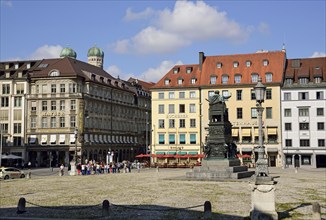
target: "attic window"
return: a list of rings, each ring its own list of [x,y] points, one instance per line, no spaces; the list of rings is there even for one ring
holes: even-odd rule
[[[229,76],[227,75],[223,75],[222,78],[222,84],[227,84],[229,80]]]
[[[182,85],[183,81],[182,77],[181,79],[180,77],[178,80],[178,85]]]
[[[186,69],[186,73],[189,74],[192,72],[192,67],[187,67]]]
[[[269,72],[265,74],[265,78],[266,82],[272,82],[272,78],[273,74]]]
[[[169,85],[170,83],[170,79],[165,79],[165,85]]]
[[[234,77],[234,82],[237,83],[241,83],[241,81],[242,75],[240,74],[236,74]]]
[[[31,64],[29,62],[26,67],[28,70],[31,66]]]
[[[251,62],[252,61],[248,60],[246,62],[246,67],[250,67],[251,66]]]
[[[321,68],[318,66],[316,66],[315,69],[318,70]]]
[[[266,58],[264,61],[263,59],[263,66],[268,66],[269,62]]]
[[[96,77],[96,75],[94,74],[91,75],[91,80],[95,81]]]
[[[210,84],[216,84],[217,77],[215,76],[210,76]]]
[[[179,68],[174,68],[173,71],[174,74],[177,74],[179,72]]]
[[[45,63],[41,63],[38,67],[39,68],[45,68],[49,65]]]
[[[110,84],[111,84],[111,79],[107,79],[107,83]]]
[[[51,70],[49,74],[49,76],[54,77],[60,76],[60,72],[57,70]]]
[[[239,62],[235,61],[233,63],[233,67],[236,68],[239,66]]]
[[[15,69],[18,69],[19,68],[19,64],[17,62],[15,65]]]
[[[192,78],[191,80],[191,84],[195,84],[196,82],[196,78]]]
[[[100,82],[104,83],[104,77],[100,77]]]
[[[222,67],[222,63],[221,62],[217,62],[216,66],[217,68],[221,68]]]
[[[314,77],[314,83],[318,84],[322,82],[322,77],[318,76],[316,77]]]
[[[252,73],[251,76],[251,82],[253,83],[257,83],[258,81],[258,73]]]

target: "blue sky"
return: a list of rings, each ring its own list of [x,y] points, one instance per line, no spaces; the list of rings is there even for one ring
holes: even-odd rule
[[[72,47],[77,52],[77,59],[87,62],[87,50],[95,45],[104,51],[104,69],[114,76],[126,80],[131,76],[142,80],[156,82],[175,64],[198,64],[198,52],[202,51],[207,55],[218,55],[252,53],[262,49],[267,50],[281,50],[284,42],[287,52],[287,58],[303,58],[325,56],[326,26],[325,21],[326,1],[233,1],[137,1],[112,0],[108,1],[79,1],[75,0],[67,1],[30,1],[0,0],[0,61],[52,58],[58,57],[63,47]]]

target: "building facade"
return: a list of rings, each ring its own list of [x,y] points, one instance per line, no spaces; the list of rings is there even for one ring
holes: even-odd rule
[[[265,101],[263,105],[265,109],[263,117],[264,144],[266,148],[266,155],[270,166],[281,166],[283,158],[281,133],[280,96],[286,59],[286,51],[260,51],[256,53],[218,56],[205,56],[203,52],[199,52],[199,65],[179,65],[172,68],[152,89],[152,117],[154,130],[152,143],[156,152],[168,154],[170,150],[174,150],[176,155],[180,149],[188,153],[195,151],[200,154],[206,141],[207,131],[209,120],[208,116],[209,98],[217,90],[225,97],[230,119],[233,126],[232,130],[233,142],[237,145],[240,156],[246,154],[251,156],[253,160],[257,158],[254,147],[258,145],[258,125],[254,87],[257,83],[258,77],[262,77],[264,83],[267,88]],[[180,113],[180,105],[185,107],[185,113]],[[179,126],[185,121],[184,130]],[[177,108],[174,113],[172,107]],[[186,117],[180,119],[175,117]]]
[[[281,91],[282,134],[283,134],[282,140],[283,150],[286,160],[285,164],[289,167],[311,167],[315,168],[322,167],[326,167],[326,147],[325,143],[326,137],[325,127],[326,119],[325,115],[326,103],[326,71],[326,57],[320,58],[288,59],[285,74],[284,84]]]

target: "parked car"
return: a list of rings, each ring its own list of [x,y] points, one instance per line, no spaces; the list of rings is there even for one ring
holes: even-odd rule
[[[21,178],[25,178],[25,173],[22,171],[16,168],[12,167],[0,167],[0,179],[6,179],[4,180],[8,179]]]

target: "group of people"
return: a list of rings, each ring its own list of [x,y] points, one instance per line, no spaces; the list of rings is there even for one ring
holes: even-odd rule
[[[103,162],[97,162],[94,160],[87,161],[87,159],[84,164],[79,163],[76,167],[78,176],[79,175],[103,174],[116,173],[121,173],[119,172],[127,173],[131,172],[131,163],[130,161],[116,162],[112,162],[108,164],[106,164]]]

